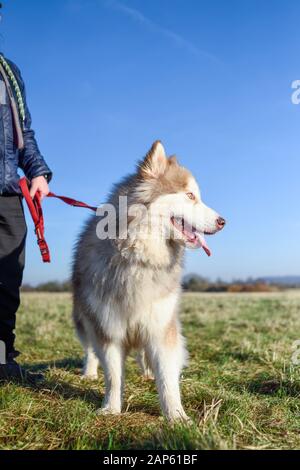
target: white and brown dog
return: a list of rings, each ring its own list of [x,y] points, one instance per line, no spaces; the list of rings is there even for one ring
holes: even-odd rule
[[[107,231],[104,237],[100,226],[106,217],[91,217],[77,243],[74,262],[73,277],[74,307],[73,316],[78,335],[86,352],[85,376],[96,378],[99,360],[104,368],[106,391],[102,413],[121,413],[125,358],[131,349],[137,349],[145,374],[154,374],[163,411],[168,420],[187,419],[181,403],[179,380],[181,371],[187,356],[178,315],[178,307],[181,291],[181,279],[184,248],[203,248],[208,256],[210,251],[205,240],[205,234],[213,234],[224,228],[225,220],[202,202],[198,185],[191,173],[179,165],[175,157],[167,158],[161,142],[155,142],[145,159],[139,163],[136,173],[128,177],[116,186],[108,201],[114,210],[116,221],[112,224],[114,237]],[[126,205],[119,201],[126,199]]]

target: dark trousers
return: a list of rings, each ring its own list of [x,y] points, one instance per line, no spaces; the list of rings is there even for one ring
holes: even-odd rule
[[[20,301],[20,289],[22,282],[25,259],[25,244],[27,231],[21,196],[0,196],[0,340],[4,341],[7,354],[14,351],[14,342],[15,338],[14,331],[16,323],[16,313],[19,307]]]

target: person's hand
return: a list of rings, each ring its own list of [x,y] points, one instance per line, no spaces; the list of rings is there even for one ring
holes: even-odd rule
[[[38,191],[40,192],[42,201],[47,195],[48,195],[50,191],[47,180],[44,176],[38,176],[40,177],[33,178],[31,182],[30,195],[32,199],[33,199]]]

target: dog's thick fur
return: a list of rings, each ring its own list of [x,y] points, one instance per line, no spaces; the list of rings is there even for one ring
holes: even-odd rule
[[[117,238],[101,240],[96,235],[99,218],[91,217],[79,239],[75,253],[73,276],[74,305],[73,316],[77,332],[86,353],[84,376],[96,378],[99,360],[104,368],[106,392],[101,412],[106,413],[121,413],[124,375],[124,360],[132,348],[139,350],[139,360],[145,374],[149,377],[153,374],[156,380],[162,409],[166,417],[171,420],[187,418],[181,403],[179,377],[187,356],[178,316],[184,248],[192,245],[182,233],[176,238],[173,233],[177,230],[166,217],[161,228],[154,222],[149,229],[149,236],[146,240],[137,233],[133,234],[128,231],[125,237],[118,234]],[[167,158],[162,143],[156,142],[144,160],[138,165],[136,173],[117,185],[108,201],[116,208],[118,217],[127,217],[127,213],[120,215],[119,196],[128,196],[128,207],[141,202],[150,209],[162,206],[176,210],[176,206],[181,204],[184,217],[191,221],[191,210],[196,211],[193,216],[196,221],[194,225],[202,232],[216,233],[217,214],[202,203],[198,186],[190,172],[178,164],[175,157]],[[157,232],[171,227],[170,237],[157,237]]]

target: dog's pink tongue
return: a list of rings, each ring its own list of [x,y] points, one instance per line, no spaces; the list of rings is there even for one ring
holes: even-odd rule
[[[210,257],[211,256],[211,252],[207,245],[203,246],[203,248],[205,252],[207,255],[208,256]]]
[[[210,257],[211,256],[211,252],[209,248],[203,235],[197,233],[199,243],[207,255],[208,256]]]

